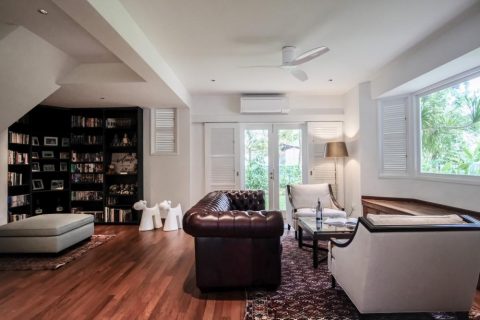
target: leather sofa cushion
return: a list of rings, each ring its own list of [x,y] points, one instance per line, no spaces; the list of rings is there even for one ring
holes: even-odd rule
[[[72,230],[91,223],[94,221],[93,215],[85,214],[43,214],[45,215],[40,215],[7,224],[0,227],[0,237],[22,237],[55,236],[63,234]]]

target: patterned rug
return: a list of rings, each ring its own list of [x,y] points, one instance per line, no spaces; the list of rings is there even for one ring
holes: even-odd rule
[[[326,262],[322,262],[316,270],[312,265],[312,254],[310,248],[298,249],[298,244],[291,233],[282,238],[283,251],[282,256],[282,283],[276,291],[247,291],[247,299],[245,320],[254,320],[292,319],[301,320],[341,320],[359,319],[358,312],[343,290],[337,285],[336,289],[331,288],[330,274]],[[368,319],[377,320],[407,320],[456,319],[455,314],[439,313],[433,314],[414,314],[402,315],[398,314],[382,315],[371,315]],[[480,314],[475,312],[475,318],[472,309],[470,319],[480,319]]]
[[[9,271],[16,270],[14,271],[27,270],[55,270],[76,259],[84,255],[92,249],[105,243],[115,237],[115,235],[93,235],[91,239],[83,241],[78,244],[67,249],[58,254],[0,254],[0,271]]]

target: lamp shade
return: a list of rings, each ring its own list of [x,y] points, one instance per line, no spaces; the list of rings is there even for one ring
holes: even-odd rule
[[[348,153],[345,142],[329,142],[325,144],[324,157],[327,158],[348,157]]]

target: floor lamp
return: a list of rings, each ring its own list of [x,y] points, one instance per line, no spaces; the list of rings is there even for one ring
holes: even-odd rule
[[[337,158],[341,158],[348,157],[348,153],[345,142],[327,142],[325,145],[324,153],[324,157],[327,158],[334,158],[335,162],[335,189],[337,192]],[[338,197],[338,192],[336,196]]]

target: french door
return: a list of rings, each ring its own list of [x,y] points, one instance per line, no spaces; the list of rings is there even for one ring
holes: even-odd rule
[[[270,209],[285,210],[287,198],[286,189],[286,184],[296,184],[305,182],[307,177],[306,162],[306,148],[304,148],[304,143],[306,134],[305,125],[301,124],[246,124],[241,127],[240,134],[240,182],[241,188],[248,189],[260,189],[265,191],[266,209]]]

